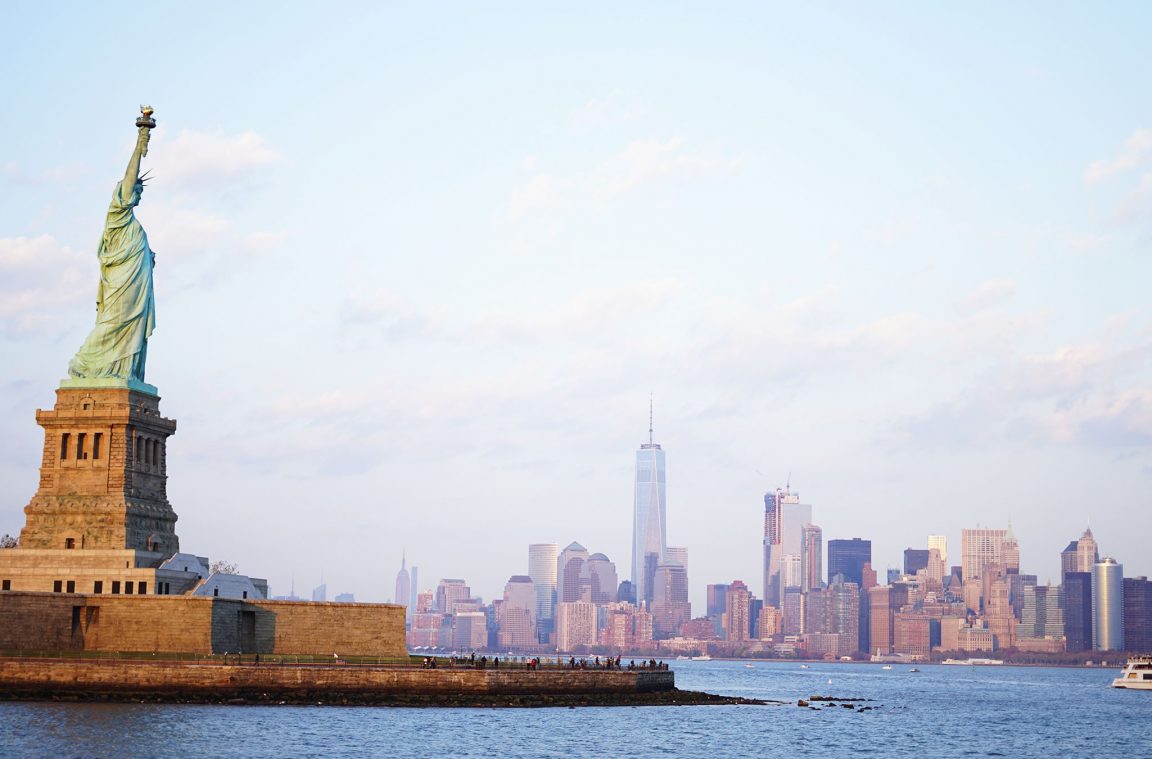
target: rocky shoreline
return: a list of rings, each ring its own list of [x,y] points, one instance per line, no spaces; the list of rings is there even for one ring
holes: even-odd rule
[[[150,691],[146,692],[73,690],[31,688],[0,691],[0,701],[76,702],[81,703],[102,702],[121,703],[248,705],[317,705],[449,708],[631,707],[646,706],[745,705],[779,705],[783,702],[718,695],[694,691],[672,690],[632,693],[578,694],[492,694],[470,693],[446,694],[343,692],[324,690],[299,690],[292,692],[212,692]]]

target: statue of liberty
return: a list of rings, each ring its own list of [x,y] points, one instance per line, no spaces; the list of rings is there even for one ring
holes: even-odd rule
[[[133,210],[139,204],[146,178],[140,175],[140,159],[146,155],[151,130],[155,125],[152,107],[141,106],[142,116],[137,120],[138,138],[123,179],[117,183],[108,211],[97,254],[100,266],[100,279],[97,293],[95,326],[69,364],[70,385],[82,384],[76,380],[123,381],[130,385],[144,383],[147,343],[155,325],[155,305],[153,289],[154,254],[150,249],[146,235]]]

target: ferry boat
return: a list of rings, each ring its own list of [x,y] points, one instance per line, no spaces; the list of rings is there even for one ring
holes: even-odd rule
[[[1121,676],[1113,680],[1111,687],[1142,690],[1152,690],[1152,656],[1140,656],[1129,659],[1122,671]]]

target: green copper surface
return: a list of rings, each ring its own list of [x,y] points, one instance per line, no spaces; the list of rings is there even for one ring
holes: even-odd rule
[[[66,389],[81,389],[85,388],[100,389],[127,389],[158,396],[158,389],[152,385],[133,378],[124,379],[109,377],[101,378],[70,378],[61,381],[60,387]]]
[[[95,326],[69,364],[69,375],[76,380],[112,379],[143,384],[148,342],[155,325],[155,307],[153,289],[154,254],[149,247],[147,237],[133,210],[140,200],[144,185],[139,173],[141,158],[146,155],[151,126],[138,127],[138,139],[124,177],[116,186],[108,211],[97,254],[100,266],[100,280],[97,294]]]

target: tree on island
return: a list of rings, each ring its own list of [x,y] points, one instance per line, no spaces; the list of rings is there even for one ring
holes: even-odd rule
[[[8,534],[4,534],[3,536],[0,536],[0,549],[17,548],[19,547],[19,537],[14,537]]]
[[[210,563],[210,573],[215,574],[223,574],[234,575],[239,574],[239,568],[237,563],[225,560],[218,560]]]

